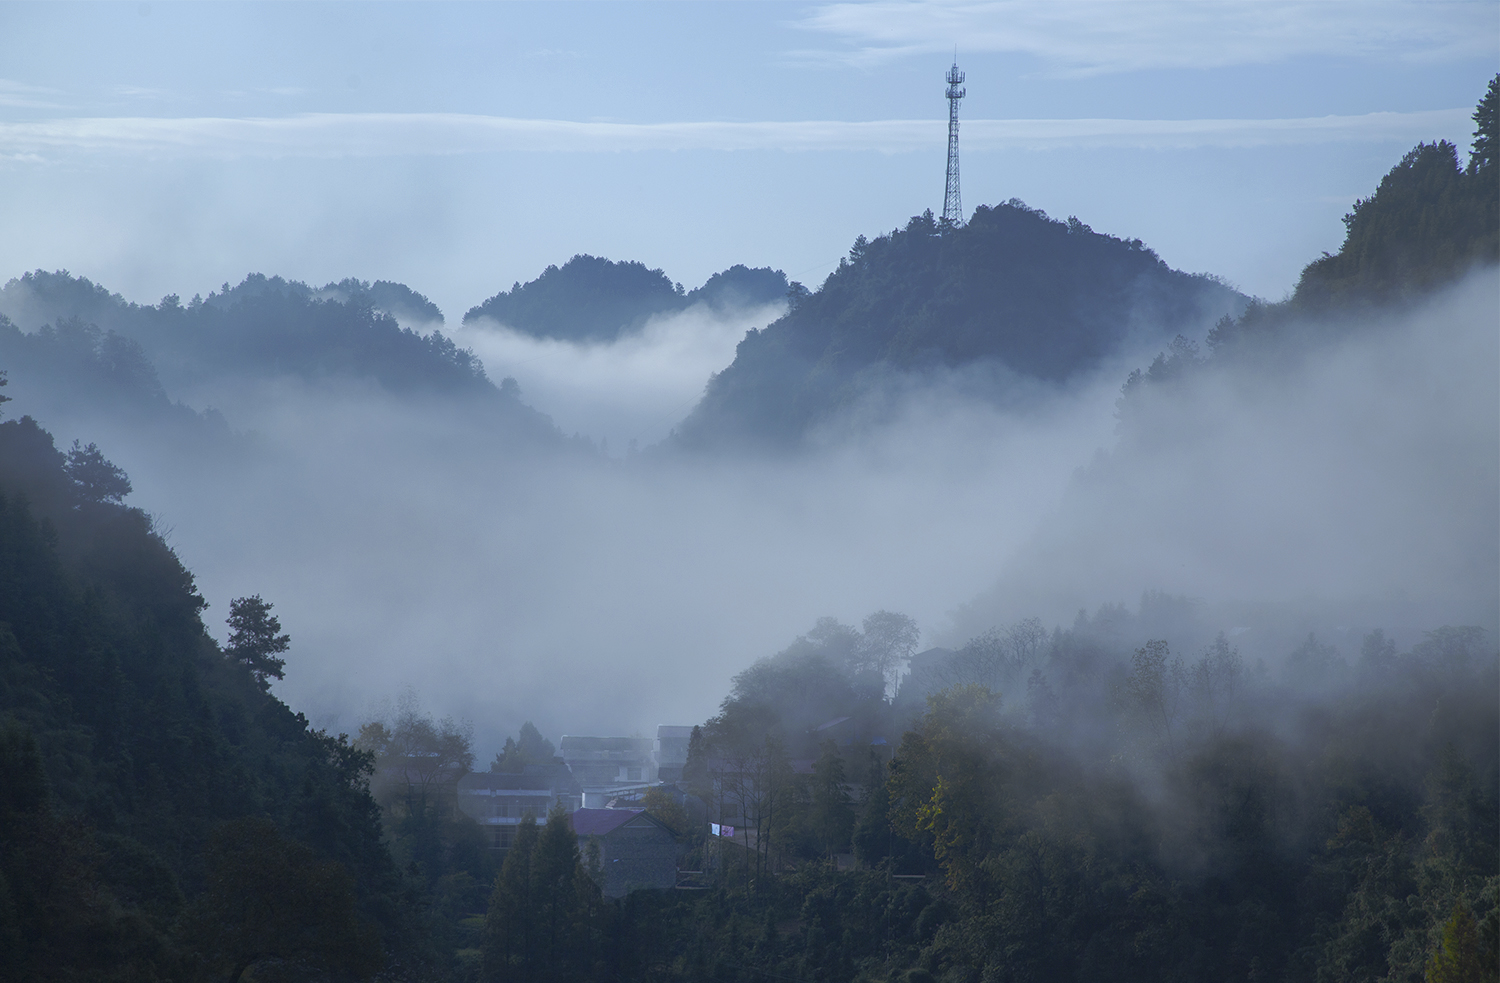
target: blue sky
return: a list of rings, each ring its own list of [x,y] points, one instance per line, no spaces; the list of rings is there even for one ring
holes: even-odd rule
[[[640,3],[476,4],[8,4],[0,7],[0,278],[38,267],[72,269],[140,301],[207,291],[256,270],[319,283],[348,276],[401,280],[434,298],[454,323],[469,306],[578,252],[641,260],[691,287],[729,264],[771,265],[815,285],[860,234],[875,235],[942,201],[945,109],[942,77],[955,49],[968,77],[962,137],[965,208],[1018,197],[1059,217],[1075,214],[1100,231],[1145,240],[1175,267],[1220,274],[1247,291],[1276,299],[1290,289],[1303,263],[1342,241],[1340,217],[1415,141],[1448,138],[1467,150],[1471,108],[1500,62],[1500,3],[1081,2],[953,4]]]

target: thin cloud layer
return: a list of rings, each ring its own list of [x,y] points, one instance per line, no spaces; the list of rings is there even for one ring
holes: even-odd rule
[[[199,117],[195,118],[107,117],[0,123],[0,156],[16,159],[55,158],[74,154],[115,155],[126,154],[165,158],[308,157],[393,157],[505,152],[762,151],[847,151],[892,154],[927,151],[943,142],[947,124],[941,120],[808,121],[627,123],[529,119],[453,113],[357,113],[258,118]],[[966,150],[1105,148],[1186,149],[1208,147],[1235,148],[1366,141],[1407,143],[1438,138],[1464,140],[1471,110],[1457,108],[1411,112],[1386,112],[1293,119],[1198,119],[1176,120],[1098,119],[975,119],[962,123]]]
[[[1040,59],[1058,76],[1086,76],[1154,69],[1207,69],[1272,63],[1300,56],[1394,58],[1431,61],[1493,54],[1497,48],[1493,5],[1467,2],[1268,2],[1264,0],[1230,0],[1226,2],[1042,2],[1035,0],[984,3],[894,2],[827,4],[800,22],[805,29],[832,36],[841,48],[796,51],[795,58],[873,66],[902,58],[951,51],[956,39],[962,51],[1028,54]]]

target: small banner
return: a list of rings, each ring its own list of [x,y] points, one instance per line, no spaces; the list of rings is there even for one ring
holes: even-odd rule
[[[710,823],[710,829],[712,835],[732,838],[734,835],[735,827],[728,825],[723,825]]]

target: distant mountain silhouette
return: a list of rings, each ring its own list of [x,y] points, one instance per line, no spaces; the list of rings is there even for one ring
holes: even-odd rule
[[[0,291],[0,313],[26,333],[72,319],[134,342],[138,357],[153,362],[168,390],[220,376],[291,375],[313,376],[344,375],[372,377],[393,390],[428,389],[455,391],[492,389],[480,361],[435,330],[427,336],[400,326],[392,310],[415,321],[441,324],[442,314],[428,299],[400,284],[349,279],[317,290],[299,282],[252,273],[241,283],[185,305],[173,294],[154,306],[132,303],[85,278],[39,270],[9,281]]]
[[[443,315],[427,298],[400,284],[349,279],[317,289],[299,282],[254,273],[239,284],[184,304],[173,294],[154,306],[132,303],[83,277],[38,270],[9,281],[0,291],[0,367],[8,369],[17,391],[31,390],[48,403],[176,419],[192,412],[170,402],[167,393],[212,393],[222,381],[282,377],[371,379],[390,392],[473,398],[492,407],[513,429],[549,440],[559,436],[548,419],[521,403],[513,380],[494,386],[477,357],[435,329],[426,334],[400,324],[397,317],[422,325],[440,325]]]
[[[465,313],[464,324],[486,318],[530,336],[578,342],[609,342],[639,329],[654,315],[680,311],[700,302],[720,311],[735,307],[760,305],[784,299],[788,284],[783,272],[766,268],[752,269],[738,264],[712,276],[703,286],[687,293],[658,269],[650,269],[637,261],[613,261],[579,253],[562,266],[549,266],[534,280],[516,284]]]
[[[751,331],[739,345],[734,362],[710,381],[704,399],[677,430],[677,445],[699,449],[733,446],[794,447],[813,426],[899,374],[993,363],[1021,376],[1056,383],[1094,367],[1133,336],[1156,339],[1201,332],[1223,315],[1241,311],[1249,300],[1216,278],[1174,271],[1140,241],[1098,234],[1074,217],[1063,223],[1014,199],[996,207],[979,207],[970,223],[958,228],[934,221],[930,212],[873,241],[859,237],[849,255],[814,294],[793,283],[789,313],[763,330]]]

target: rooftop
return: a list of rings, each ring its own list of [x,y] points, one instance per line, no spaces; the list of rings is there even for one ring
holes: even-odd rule
[[[620,827],[630,820],[645,813],[644,809],[586,809],[578,809],[571,815],[574,832],[579,836],[604,835]]]

